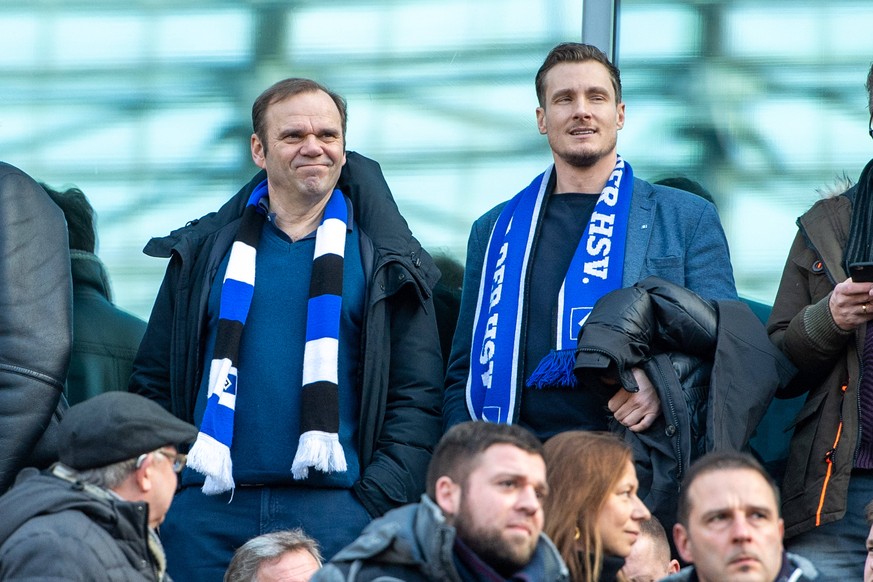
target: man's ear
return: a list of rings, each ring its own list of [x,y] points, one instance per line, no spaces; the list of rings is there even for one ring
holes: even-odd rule
[[[545,135],[547,134],[547,129],[545,119],[545,111],[544,107],[536,107],[536,116],[538,129],[540,134]]]
[[[154,482],[152,474],[155,469],[153,461],[153,454],[150,454],[143,463],[133,474],[134,481],[136,485],[142,493],[146,493],[154,487]]]
[[[266,165],[264,147],[256,133],[252,133],[250,141],[251,154],[253,162],[260,168],[264,169]]]
[[[459,512],[461,501],[461,487],[457,484],[448,476],[442,476],[436,481],[435,488],[435,495],[436,499],[434,500],[446,516],[454,516]]]
[[[673,532],[674,541],[678,552],[684,561],[688,563],[694,563],[693,552],[693,546],[687,531],[682,524],[678,523],[674,525]]]

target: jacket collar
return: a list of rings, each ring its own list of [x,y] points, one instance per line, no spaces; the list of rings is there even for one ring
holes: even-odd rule
[[[112,301],[110,282],[105,267],[100,259],[94,254],[86,251],[71,249],[70,252],[72,277],[75,284],[82,284],[93,288],[108,300]]]
[[[842,195],[822,200],[818,202],[797,220],[798,228],[806,240],[808,245],[817,250],[824,261],[827,273],[837,282],[845,280],[848,276],[842,264],[843,250],[847,241],[851,222],[851,211],[856,187],[852,188]]]
[[[337,185],[351,200],[357,224],[372,242],[377,256],[377,269],[389,261],[400,261],[428,292],[438,281],[440,274],[432,259],[413,235],[406,221],[399,211],[377,163],[359,154],[349,151]],[[144,249],[145,254],[156,257],[169,258],[173,252],[183,253],[186,246],[210,235],[239,219],[254,188],[266,178],[266,172],[261,170],[232,198],[217,211],[195,220],[165,236],[151,239]]]

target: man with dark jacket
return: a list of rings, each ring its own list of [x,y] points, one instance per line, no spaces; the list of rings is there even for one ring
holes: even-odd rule
[[[6,491],[22,468],[35,465],[47,466],[56,459],[55,429],[69,360],[72,337],[72,309],[69,249],[63,215],[37,183],[22,171],[5,163],[0,163],[0,270],[3,278],[0,287],[0,493]]]
[[[467,422],[455,426],[444,435],[437,446],[427,474],[427,492],[418,503],[394,510],[369,525],[355,542],[344,549],[312,578],[313,582],[409,581],[414,580],[441,582],[523,580],[541,582],[563,582],[569,580],[568,570],[553,544],[543,533],[543,499],[548,493],[542,445],[531,433],[517,426],[478,422]]]
[[[840,194],[820,200],[797,220],[798,231],[790,249],[767,327],[771,339],[800,370],[781,396],[791,397],[806,393],[806,401],[796,417],[783,482],[783,510],[787,547],[812,559],[828,579],[860,579],[867,531],[863,508],[873,496],[873,324],[873,283],[852,271],[851,264],[873,262],[873,159],[861,172],[858,183]],[[873,65],[866,79],[868,113],[873,117]]]
[[[782,542],[784,527],[779,511],[779,493],[777,485],[759,463],[750,455],[733,451],[708,453],[695,463],[683,481],[679,500],[678,521],[673,530],[676,546],[682,558],[692,564],[664,580],[671,582],[714,582],[731,581],[762,582],[804,582],[818,579],[818,571],[808,560],[784,551]]]
[[[318,541],[327,557],[349,543],[372,518],[418,497],[423,490],[423,474],[439,435],[442,365],[430,291],[440,275],[398,212],[377,163],[345,150],[345,101],[322,86],[307,79],[285,79],[266,90],[253,104],[252,159],[263,171],[218,211],[147,245],[146,253],[171,259],[130,379],[132,388],[201,428],[176,500],[161,533],[167,547],[170,574],[186,581],[221,579],[235,549],[251,538],[272,530],[300,527]]]
[[[96,254],[96,234],[93,208],[83,192],[75,187],[60,191],[50,188],[43,184],[43,188],[64,213],[69,234],[70,254],[73,283],[73,343],[71,360],[66,382],[66,395],[68,403],[72,405],[103,392],[111,390],[126,390],[132,370],[132,364],[146,328],[145,322],[113,304],[109,277],[106,268]]]
[[[30,468],[22,472],[13,488],[0,499],[0,580],[64,580],[84,582],[119,581],[169,581],[163,552],[155,531],[169,509],[177,483],[177,475],[186,460],[175,448],[193,441],[197,434],[195,427],[176,418],[156,404],[142,397],[124,392],[108,392],[70,408],[59,426],[59,463],[42,473]]]

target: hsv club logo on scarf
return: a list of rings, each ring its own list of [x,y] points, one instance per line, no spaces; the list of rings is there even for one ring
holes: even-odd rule
[[[543,212],[547,186],[554,167],[552,166],[507,203],[494,226],[485,256],[474,323],[470,368],[466,390],[468,411],[474,419],[511,424],[519,395],[520,354],[524,351],[520,341],[524,315],[524,303],[530,290],[524,288],[536,231]],[[600,195],[566,274],[557,298],[558,312],[554,348],[539,364],[529,380],[528,386],[574,386],[573,355],[580,330],[597,300],[607,293],[621,287],[628,220],[633,187],[632,168],[616,155],[616,165]]]

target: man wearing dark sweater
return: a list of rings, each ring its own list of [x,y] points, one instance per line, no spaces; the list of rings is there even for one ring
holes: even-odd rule
[[[377,163],[345,150],[346,106],[341,97],[309,79],[284,79],[266,90],[253,105],[252,159],[262,171],[220,210],[147,245],[146,252],[171,259],[134,367],[130,388],[157,401],[200,428],[174,507],[162,528],[171,576],[188,581],[221,579],[235,549],[254,536],[280,529],[303,528],[330,556],[353,539],[366,523],[394,507],[415,500],[423,490],[423,475],[439,432],[442,363],[430,292],[439,274],[399,213]]]
[[[446,378],[444,417],[446,427],[470,419],[521,424],[543,439],[570,429],[605,430],[609,413],[634,432],[647,429],[661,413],[660,401],[647,375],[640,369],[632,370],[637,386],[618,386],[608,403],[575,385],[573,354],[581,328],[596,301],[610,291],[633,285],[651,274],[687,288],[707,299],[737,299],[727,245],[715,207],[696,195],[635,179],[629,164],[617,154],[617,136],[626,119],[619,71],[598,48],[586,44],[564,43],[552,49],[536,75],[537,120],[540,133],[548,137],[554,164],[511,200],[495,207],[475,222],[470,233],[460,311]]]

